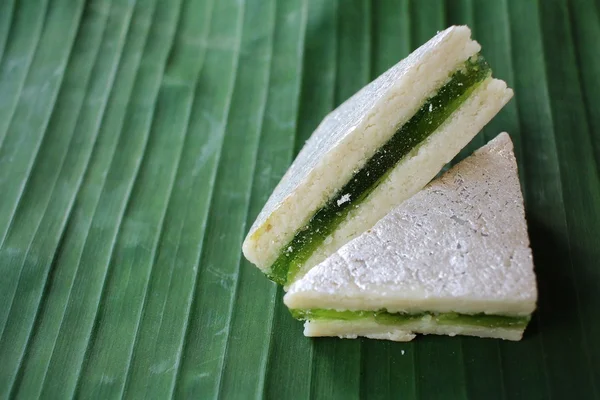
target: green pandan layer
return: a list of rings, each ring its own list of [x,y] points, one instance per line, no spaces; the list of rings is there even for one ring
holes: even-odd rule
[[[331,200],[315,213],[307,225],[297,232],[293,240],[284,247],[282,252],[270,269],[269,278],[280,284],[292,282],[302,266],[313,253],[347,216],[351,209],[356,207],[382,182],[398,162],[421,145],[454,112],[491,73],[490,67],[482,56],[476,56],[466,62],[464,67],[455,72],[447,83],[439,89],[435,95],[426,101],[416,114],[393,135],[342,188]]]
[[[530,316],[511,316],[480,314],[473,315],[454,313],[421,313],[413,314],[391,313],[384,310],[378,311],[340,311],[324,309],[313,309],[309,310],[290,310],[295,319],[306,320],[332,320],[355,321],[363,319],[373,319],[380,324],[391,325],[403,325],[412,322],[416,322],[424,318],[430,318],[440,325],[471,326],[475,326],[489,328],[495,328],[516,329],[521,330],[525,328],[530,320]]]

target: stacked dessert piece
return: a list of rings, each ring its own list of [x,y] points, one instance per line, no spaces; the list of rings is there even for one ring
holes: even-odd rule
[[[351,97],[323,120],[280,182],[250,230],[243,246],[245,257],[288,291],[283,300],[296,318],[306,320],[304,334],[310,336],[368,337],[401,341],[413,339],[415,333],[460,334],[519,340],[535,307],[537,293],[515,158],[509,135],[502,134],[436,180],[430,182],[513,96],[503,81],[492,78],[490,67],[479,53],[480,45],[471,39],[468,27],[449,27]]]

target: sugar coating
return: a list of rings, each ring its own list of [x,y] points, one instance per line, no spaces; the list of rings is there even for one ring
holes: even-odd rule
[[[278,185],[251,228],[243,244],[243,251],[246,258],[263,270],[268,270],[283,248],[291,241],[297,230],[304,226],[319,208],[338,191],[365,162],[394,134],[398,127],[405,123],[418,111],[425,99],[449,80],[451,73],[469,58],[480,50],[479,44],[470,39],[470,29],[464,26],[453,26],[439,33],[429,41],[358,92],[328,115],[317,128]],[[432,177],[425,177],[421,187]]]
[[[537,297],[537,291],[521,193],[512,143],[508,135],[503,133],[388,214],[371,229],[347,244],[292,285],[284,299],[287,306],[294,309],[323,308],[341,310],[375,310],[386,309],[390,312],[456,312],[469,314],[483,312],[492,314],[527,315],[534,310]]]

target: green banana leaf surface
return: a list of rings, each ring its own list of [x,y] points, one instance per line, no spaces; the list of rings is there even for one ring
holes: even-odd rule
[[[116,399],[215,399],[600,399],[600,37],[600,0],[136,0],[1,0],[0,5],[0,399]],[[516,90],[514,99],[459,156],[464,157],[503,130],[510,133],[515,143],[539,287],[538,309],[521,343],[462,337],[425,336],[408,343],[303,337],[301,323],[293,319],[281,301],[283,291],[242,258],[240,243],[265,201],[319,121],[340,103],[443,28],[453,24],[468,24],[496,75]]]

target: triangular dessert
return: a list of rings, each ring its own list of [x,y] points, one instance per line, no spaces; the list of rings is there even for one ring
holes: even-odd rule
[[[470,38],[470,30],[464,26],[454,26],[443,31],[361,90],[329,114],[317,128],[278,185],[250,230],[243,246],[245,256],[276,282],[287,286],[349,241],[371,227],[394,207],[420,190],[455,156],[512,97],[512,92],[503,81],[491,78],[491,68],[479,54],[480,46]]]
[[[285,303],[296,317],[305,320],[305,336],[337,336],[351,338],[359,336],[400,341],[411,340],[416,333],[431,334],[464,335],[519,340],[536,305],[537,290],[521,192],[512,143],[507,133],[503,133],[432,182],[424,189],[394,209],[365,233],[348,243],[293,284],[284,298]]]

